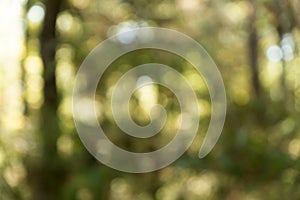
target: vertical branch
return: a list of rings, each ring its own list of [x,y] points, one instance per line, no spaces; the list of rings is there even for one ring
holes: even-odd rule
[[[31,185],[32,193],[32,200],[38,200],[42,199],[45,200],[60,199],[60,190],[61,190],[65,175],[65,171],[60,157],[57,152],[57,141],[60,134],[57,112],[59,101],[56,84],[56,77],[55,70],[56,68],[55,55],[57,43],[56,32],[56,20],[61,6],[62,0],[45,0],[45,17],[40,36],[40,53],[44,68],[43,76],[44,82],[44,87],[43,92],[44,98],[44,102],[41,109],[38,136],[42,153],[41,155],[41,159],[35,159],[27,165],[28,175],[28,181]]]
[[[30,33],[28,28],[26,28],[25,31],[24,35],[23,33],[24,41],[24,46],[25,52],[21,60],[21,72],[22,74],[21,79],[24,84],[24,92],[22,100],[23,100],[24,110],[23,115],[26,116],[28,115],[28,102],[27,95],[28,91],[26,83],[26,76],[25,63],[26,59],[28,56],[28,41],[30,37]],[[27,13],[29,9],[29,2],[30,2],[29,0],[25,7],[25,12]],[[26,17],[24,16],[23,16],[24,18]]]
[[[40,127],[43,132],[41,133],[43,134],[41,139],[43,151],[46,157],[56,157],[56,145],[57,139],[59,135],[58,123],[56,114],[59,102],[57,92],[56,81],[55,68],[56,70],[55,53],[57,44],[56,37],[56,19],[60,9],[61,4],[61,0],[46,0],[45,5],[46,11],[45,18],[42,30],[40,37],[40,43],[41,47],[40,52],[44,67],[43,77],[44,79],[44,88],[43,92],[44,96],[44,103],[42,107],[41,114],[41,120]]]
[[[259,96],[260,90],[259,74],[258,67],[258,42],[257,31],[255,26],[256,12],[256,6],[253,0],[249,0],[251,7],[250,13],[249,16],[249,36],[248,41],[249,55],[249,59],[252,75],[252,85],[255,92],[256,96]]]
[[[44,95],[45,105],[47,105],[56,111],[58,105],[57,90],[56,86],[55,67],[55,62],[56,38],[56,28],[55,30],[56,23],[56,19],[60,8],[61,0],[45,0],[46,13],[44,23],[40,38],[41,49],[40,51],[44,66]]]
[[[286,102],[288,97],[287,93],[286,80],[286,62],[284,58],[282,58],[281,61],[282,68],[281,81],[281,85],[284,98],[285,96],[285,100]],[[282,42],[282,36],[280,37],[281,39]]]

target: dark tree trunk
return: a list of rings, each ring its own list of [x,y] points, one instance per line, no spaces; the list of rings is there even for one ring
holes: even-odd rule
[[[57,153],[57,140],[60,134],[58,121],[57,110],[59,103],[58,93],[57,91],[55,70],[56,66],[55,57],[55,53],[57,44],[56,35],[56,28],[55,30],[57,16],[60,10],[62,0],[45,0],[45,17],[43,26],[40,37],[40,52],[44,67],[44,71],[43,75],[44,81],[44,102],[41,109],[40,116],[40,121],[38,135],[38,140],[40,143],[41,158],[33,160],[28,167],[28,177],[32,190],[32,199],[37,200],[49,200],[60,199],[60,191],[62,187],[65,171],[63,168],[62,161]]]
[[[44,103],[42,107],[41,127],[44,132],[43,138],[45,139],[44,144],[44,152],[45,156],[49,156],[56,155],[56,140],[58,136],[59,131],[57,121],[54,119],[57,118],[56,113],[59,103],[59,99],[57,94],[56,79],[55,70],[56,66],[55,57],[56,45],[57,45],[55,24],[56,26],[56,20],[60,7],[61,0],[45,0],[46,13],[44,23],[44,25],[40,37],[40,43],[41,47],[40,51],[44,67],[44,72],[43,76],[44,80]],[[49,119],[49,117],[55,117],[53,118]]]
[[[259,73],[258,66],[258,42],[257,31],[255,26],[256,12],[256,7],[254,2],[252,1],[254,0],[250,0],[251,8],[250,14],[249,17],[249,36],[248,40],[249,54],[249,60],[251,69],[252,77],[252,86],[257,97],[258,95],[259,97],[260,89]]]

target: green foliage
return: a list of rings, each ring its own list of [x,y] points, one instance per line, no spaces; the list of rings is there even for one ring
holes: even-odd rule
[[[299,90],[300,60],[298,51],[300,38],[300,32],[295,16],[299,15],[299,2],[270,0],[262,1],[231,1],[207,0],[147,1],[117,0],[113,1],[101,0],[69,0],[63,1],[56,23],[56,53],[55,57],[56,69],[55,75],[60,103],[57,109],[48,106],[43,94],[42,62],[39,54],[40,44],[38,38],[43,27],[43,22],[33,23],[24,15],[27,24],[26,35],[26,51],[22,59],[22,81],[26,87],[18,102],[26,107],[26,113],[17,109],[3,112],[1,107],[15,98],[8,92],[11,85],[2,83],[0,75],[0,172],[0,199],[42,199],[43,195],[53,199],[87,200],[94,199],[141,199],[145,200],[158,199],[166,200],[181,199],[193,200],[206,199],[300,199],[300,122],[299,118],[300,102]],[[84,59],[93,48],[106,38],[117,33],[123,27],[156,26],[175,29],[190,36],[202,44],[218,65],[226,87],[228,105],[226,121],[220,140],[208,156],[200,160],[197,155],[210,119],[210,98],[204,81],[191,65],[182,58],[167,52],[148,49],[131,52],[122,56],[112,63],[99,83],[96,96],[96,100],[99,111],[99,122],[111,140],[120,147],[134,152],[146,152],[156,150],[163,146],[174,137],[174,128],[180,109],[175,95],[165,87],[155,85],[153,91],[158,96],[157,102],[165,107],[168,112],[168,121],[161,134],[149,139],[137,139],[126,135],[115,125],[110,108],[110,100],[112,89],[122,74],[137,65],[153,62],[160,63],[173,67],[186,77],[196,92],[201,110],[201,120],[198,135],[188,151],[179,159],[171,165],[158,171],[145,174],[130,174],[116,171],[105,166],[89,154],[77,135],[72,118],[72,88],[76,72]],[[255,93],[255,88],[251,79],[254,75],[251,69],[249,50],[251,44],[247,43],[250,32],[255,30],[258,36],[258,70],[260,89],[259,93]],[[266,52],[274,45],[283,48],[282,43],[287,34],[291,35],[295,48],[291,47],[293,59],[285,59],[284,55],[276,62],[272,62]],[[145,113],[137,92],[132,96],[130,110],[133,119],[140,125],[149,124],[149,116]],[[43,1],[28,1],[27,11],[34,5],[46,6]],[[21,115],[8,121],[10,114],[15,112]],[[0,62],[0,72],[6,73]],[[255,9],[254,19],[250,19],[252,15]]]

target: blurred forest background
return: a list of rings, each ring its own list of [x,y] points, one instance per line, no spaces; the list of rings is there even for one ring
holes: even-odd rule
[[[82,200],[102,199],[121,200],[134,199],[149,200],[154,199],[171,200],[228,199],[232,200],[281,199],[300,199],[300,59],[299,55],[300,33],[300,1],[295,0],[150,0],[0,0],[0,200],[26,199],[41,200],[71,199]],[[190,82],[198,96],[201,118],[199,133],[195,141],[186,153],[172,165],[152,173],[142,174],[132,174],[120,172],[109,168],[100,163],[89,154],[79,139],[75,129],[72,117],[72,89],[76,72],[84,59],[93,48],[106,38],[119,32],[142,26],[153,26],[175,29],[192,37],[204,47],[215,61],[223,77],[227,94],[228,108],[225,126],[219,141],[210,154],[202,160],[198,159],[197,154],[210,119],[210,98],[204,81],[186,61],[166,52],[150,50],[136,51],[123,56],[112,64],[99,84],[96,100],[100,122],[110,139],[119,146],[132,151],[143,152],[159,148],[168,142],[173,136],[174,122],[180,110],[176,97],[168,89],[155,85],[140,89],[133,95],[131,113],[136,122],[142,124],[149,122],[147,112],[150,104],[158,102],[165,106],[168,113],[168,121],[163,134],[150,139],[138,140],[125,135],[116,126],[112,116],[109,103],[112,89],[118,78],[131,67],[144,63],[153,62],[163,63],[173,67],[182,73]]]

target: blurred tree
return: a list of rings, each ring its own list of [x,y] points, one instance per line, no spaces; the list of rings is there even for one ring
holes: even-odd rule
[[[58,121],[57,111],[59,103],[59,99],[56,84],[56,73],[55,75],[56,63],[55,54],[57,45],[56,30],[56,20],[62,4],[63,0],[45,0],[45,16],[40,38],[40,53],[43,63],[44,69],[43,67],[44,88],[43,90],[44,102],[41,109],[40,116],[40,122],[38,132],[38,137],[41,143],[41,156],[39,160],[35,160],[27,165],[28,175],[28,180],[31,185],[33,199],[38,200],[44,199],[46,200],[59,199],[60,192],[64,180],[65,174],[64,166],[57,152],[57,140],[60,134],[60,131]]]
[[[249,31],[248,29],[249,35],[248,43],[249,49],[249,58],[252,75],[252,85],[255,92],[256,96],[259,96],[260,90],[259,72],[258,59],[259,51],[258,44],[258,40],[256,26],[255,24],[256,20],[256,12],[257,6],[254,0],[249,0],[250,5],[249,24]]]

